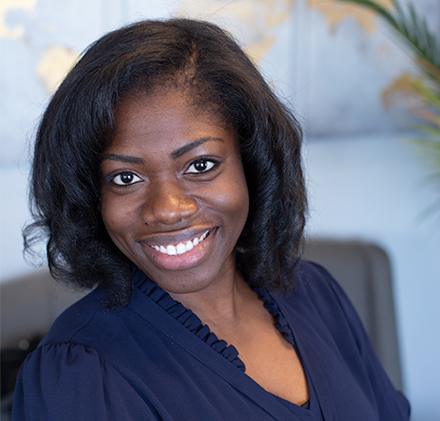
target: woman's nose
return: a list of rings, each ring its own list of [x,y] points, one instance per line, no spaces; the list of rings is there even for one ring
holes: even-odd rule
[[[193,215],[197,212],[198,208],[196,200],[188,194],[188,192],[183,191],[177,186],[171,183],[167,183],[160,188],[156,188],[153,194],[149,195],[143,207],[142,217],[143,217],[145,223],[160,223],[170,225],[178,222]]]

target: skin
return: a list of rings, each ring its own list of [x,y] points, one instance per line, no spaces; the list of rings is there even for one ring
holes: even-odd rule
[[[112,144],[104,153],[101,165],[102,178],[101,213],[108,232],[115,244],[134,264],[178,301],[195,312],[218,336],[236,347],[246,367],[246,374],[267,390],[294,403],[301,404],[308,400],[307,382],[300,362],[293,347],[275,327],[275,321],[237,269],[235,259],[235,246],[245,224],[249,208],[249,197],[235,132],[213,113],[195,108],[184,94],[178,91],[152,94],[147,97],[133,96],[121,101],[115,112],[116,131]],[[161,247],[165,249],[181,246],[200,238],[205,233],[209,234],[201,242],[182,254],[169,255],[156,249]]]
[[[146,274],[168,292],[176,294],[198,294],[236,276],[234,247],[247,219],[249,202],[246,183],[240,157],[238,153],[234,130],[221,125],[217,118],[188,106],[185,98],[179,93],[164,96],[159,95],[148,98],[131,98],[122,102],[115,113],[116,129],[114,140],[104,155],[101,167],[103,178],[101,204],[102,217],[112,239],[119,249]],[[210,234],[205,240],[188,252],[179,256],[169,256],[155,250],[152,246],[178,245],[200,236],[208,230]],[[198,171],[196,167],[204,164],[207,170]]]

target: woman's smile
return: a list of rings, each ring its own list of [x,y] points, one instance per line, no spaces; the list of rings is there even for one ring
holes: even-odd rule
[[[215,113],[195,108],[188,97],[178,92],[173,91],[167,94],[128,97],[119,104],[115,113],[115,130],[112,144],[103,154],[101,166],[103,180],[101,213],[108,232],[116,246],[149,277],[169,292],[184,293],[201,290],[224,279],[232,279],[236,270],[235,263],[235,246],[247,219],[249,203],[248,193],[237,142],[235,131],[227,126]]]
[[[214,240],[216,229],[204,231],[201,235],[195,237],[191,240],[171,244],[163,243],[149,244],[145,241],[145,252],[150,254],[152,260],[154,260],[157,265],[161,266],[165,269],[174,270],[178,270],[189,269],[199,264],[208,256]]]
[[[192,239],[181,241],[177,244],[168,244],[166,243],[150,245],[155,250],[168,255],[172,256],[181,255],[186,253],[190,251],[195,247],[196,247],[210,234],[212,230],[207,229],[200,237],[197,236]]]

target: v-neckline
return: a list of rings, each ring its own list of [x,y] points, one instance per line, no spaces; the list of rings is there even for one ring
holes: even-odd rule
[[[147,296],[153,303],[158,304],[153,306],[135,305],[136,311],[148,321],[153,317],[155,321],[154,326],[218,375],[235,388],[245,394],[269,414],[277,419],[291,419],[292,415],[298,417],[298,421],[315,421],[321,419],[315,417],[319,411],[312,380],[299,350],[291,328],[284,317],[276,301],[266,290],[259,288],[254,288],[268,311],[275,317],[272,311],[278,311],[277,328],[286,336],[290,335],[288,341],[294,346],[306,374],[309,391],[310,409],[304,408],[271,393],[266,390],[245,373],[245,366],[239,357],[237,349],[233,345],[229,345],[223,340],[218,338],[210,329],[208,325],[203,325],[197,315],[172,298],[169,294],[136,268],[132,273],[136,287],[143,293],[141,297],[134,293],[133,300],[141,300],[143,296]],[[208,347],[200,347],[200,342],[204,342]],[[175,329],[176,323],[181,325],[181,329]],[[281,321],[284,326],[279,326]]]

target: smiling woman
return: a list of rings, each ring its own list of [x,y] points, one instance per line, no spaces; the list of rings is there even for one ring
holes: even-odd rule
[[[159,91],[146,97],[138,96],[121,100],[115,115],[115,131],[111,145],[104,153],[101,168],[103,178],[101,198],[101,214],[108,233],[115,244],[138,268],[168,292],[194,292],[202,290],[226,276],[232,279],[236,269],[234,248],[247,220],[249,203],[247,187],[235,132],[214,114],[202,111],[193,105],[187,95],[172,91],[163,94]]]
[[[63,313],[22,367],[17,383],[13,413],[13,420],[311,420],[394,421],[408,419],[408,402],[394,389],[380,365],[356,313],[339,286],[321,266],[299,260],[307,205],[301,165],[301,131],[294,116],[275,96],[245,54],[228,34],[210,23],[179,19],[164,21],[143,21],[107,34],[90,47],[56,92],[42,119],[36,140],[31,187],[31,202],[35,222],[24,231],[27,251],[36,239],[47,236],[48,263],[54,277],[80,287],[97,287],[88,295]]]

